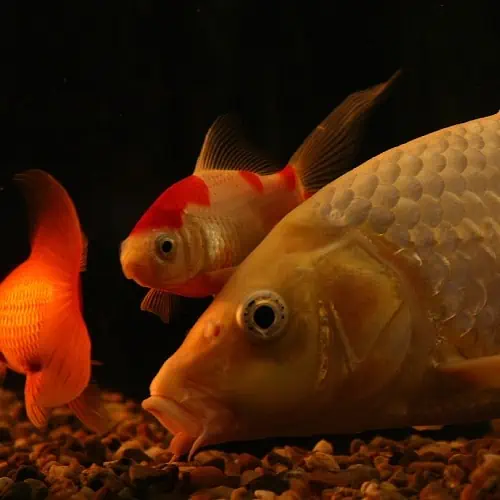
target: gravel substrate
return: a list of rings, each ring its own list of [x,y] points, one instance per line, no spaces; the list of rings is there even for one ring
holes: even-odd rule
[[[278,447],[261,458],[245,453],[226,453],[216,450],[200,451],[191,463],[178,462],[168,465],[171,455],[166,451],[170,435],[134,401],[124,401],[120,394],[105,393],[108,409],[121,422],[110,434],[99,438],[85,430],[65,407],[54,411],[48,432],[41,434],[27,421],[22,401],[12,392],[0,389],[0,498],[35,500],[47,499],[155,499],[162,500],[191,498],[198,500],[221,499],[379,499],[396,500],[406,498],[433,500],[440,499],[500,499],[500,439],[489,437],[471,440],[439,441],[417,435],[398,441],[378,437],[366,442],[360,439],[351,440],[349,455],[336,453],[331,443],[321,440],[310,450],[289,446]]]

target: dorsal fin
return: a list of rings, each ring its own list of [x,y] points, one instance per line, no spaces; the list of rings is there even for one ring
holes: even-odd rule
[[[313,193],[353,167],[353,163],[362,141],[367,121],[372,112],[388,95],[393,83],[398,79],[403,71],[397,70],[389,80],[364,90],[353,93],[345,99],[313,130],[294,154],[288,163],[296,168],[296,171],[307,193]]]
[[[227,114],[219,116],[209,129],[205,137],[203,145],[194,170],[195,174],[201,171],[212,170],[242,170],[262,175],[269,174],[281,170],[282,166],[278,163],[264,157],[264,155],[254,149],[245,138],[242,129],[240,122],[233,115]]]
[[[150,289],[141,303],[140,309],[156,315],[165,323],[169,324],[172,314],[172,312],[175,306],[176,300],[175,296],[171,295],[170,293],[155,289]]]

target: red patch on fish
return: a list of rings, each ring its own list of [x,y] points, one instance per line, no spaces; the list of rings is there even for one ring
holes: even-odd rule
[[[140,219],[131,233],[135,233],[152,229],[157,229],[166,227],[179,229],[182,225],[182,216],[187,206],[191,204],[202,206],[210,206],[210,196],[208,187],[202,178],[192,175],[174,184],[162,193]]]
[[[297,176],[294,167],[291,165],[287,165],[284,169],[280,171],[278,175],[282,178],[288,191],[292,191],[296,189],[297,183]]]
[[[239,173],[244,180],[253,188],[258,192],[262,193],[264,188],[261,178],[260,180],[260,176],[252,172],[246,171],[239,171]]]

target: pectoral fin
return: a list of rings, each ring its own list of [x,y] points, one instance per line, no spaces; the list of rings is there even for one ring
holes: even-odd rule
[[[436,369],[441,373],[452,376],[458,380],[460,380],[467,384],[486,389],[500,389],[500,355],[494,355],[473,359],[463,360],[450,362],[438,365]]]
[[[167,292],[151,288],[144,298],[140,306],[141,310],[149,312],[158,316],[165,323],[169,323],[172,316],[172,312],[175,307],[176,301],[174,296]]]

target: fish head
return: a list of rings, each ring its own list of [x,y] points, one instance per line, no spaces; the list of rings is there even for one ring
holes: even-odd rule
[[[143,403],[143,407],[154,414],[171,432],[190,434],[200,446],[236,439],[256,439],[279,435],[305,435],[332,427],[332,411],[336,410],[344,424],[350,425],[350,415],[339,410],[345,400],[348,407],[353,389],[363,395],[374,384],[360,380],[367,376],[375,379],[368,369],[395,365],[390,357],[396,352],[396,365],[400,364],[399,344],[392,339],[408,318],[404,315],[398,316],[401,301],[379,286],[378,268],[363,255],[336,247],[325,232],[294,229],[280,223],[244,261],[194,325],[180,347],[164,364],[150,386],[151,397]],[[358,287],[348,288],[345,281],[335,281],[333,272],[363,270],[366,263],[366,274]],[[381,357],[371,357],[374,344],[381,349]],[[356,283],[356,271],[348,275]],[[381,312],[383,317],[377,324],[377,316]],[[395,316],[398,324],[390,324]],[[392,300],[389,306],[382,300]],[[385,341],[391,342],[389,347],[383,345]],[[381,295],[381,301],[376,296],[377,290]]]
[[[174,434],[182,432],[196,438],[199,446],[242,438],[257,438],[274,433],[283,414],[300,414],[300,407],[311,399],[311,389],[318,377],[318,339],[313,336],[318,329],[318,302],[316,298],[312,269],[297,267],[297,255],[282,255],[276,263],[276,249],[272,248],[270,254],[252,259],[249,266],[246,261],[237,268],[235,277],[228,282],[189,332],[180,348],[165,362],[150,385],[150,396],[142,405]],[[258,270],[251,262],[259,261]]]
[[[202,269],[204,262],[204,248],[205,244],[202,233],[200,220],[189,213],[192,206],[210,207],[208,187],[201,177],[192,175],[177,182],[164,191],[145,212],[135,226],[126,240],[121,243],[120,258],[122,269],[126,277],[135,281],[142,286],[157,289],[168,289],[168,285],[181,285],[198,274]]]
[[[169,285],[182,284],[197,274],[201,268],[203,252],[201,237],[200,233],[195,223],[186,220],[181,228],[162,227],[133,232],[121,243],[120,252],[120,261],[124,275],[144,287],[159,289],[168,289]]]

